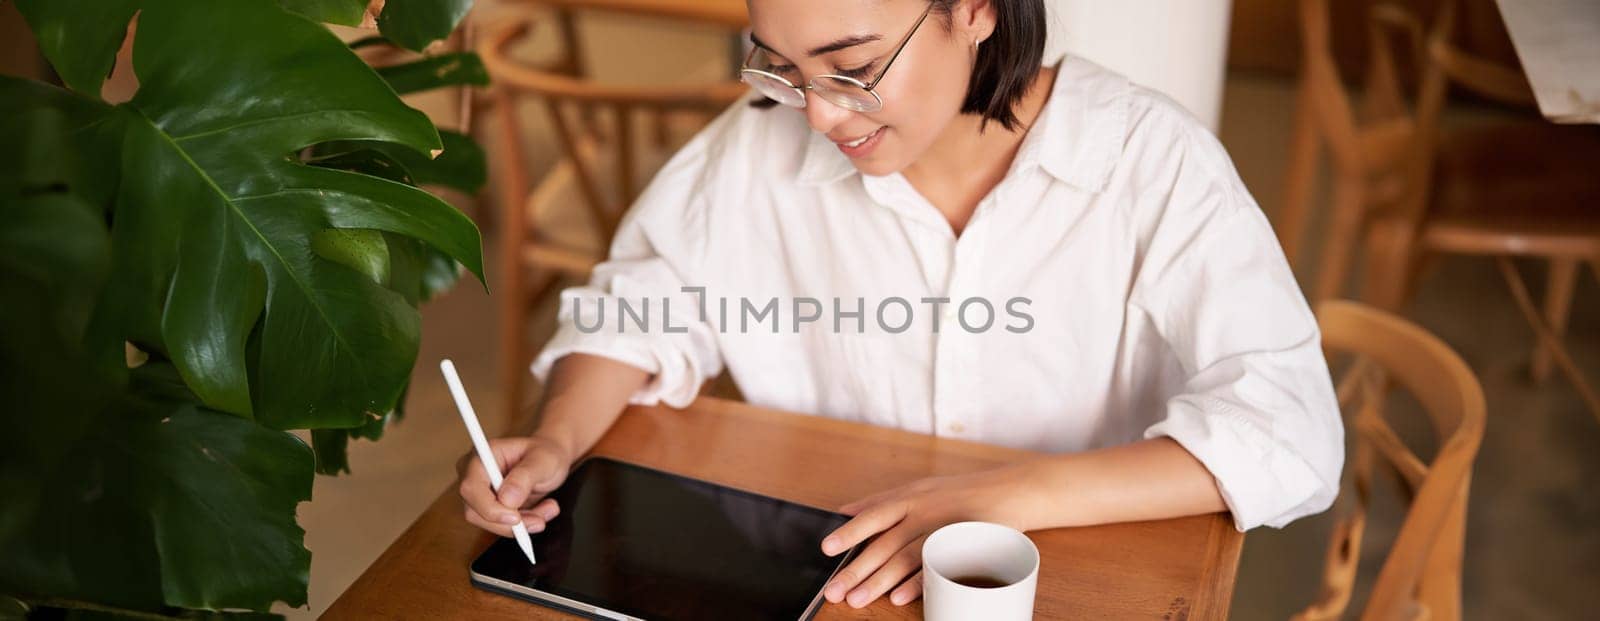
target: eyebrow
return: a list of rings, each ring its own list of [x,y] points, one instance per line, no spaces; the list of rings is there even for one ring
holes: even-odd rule
[[[872,34],[868,35],[854,35],[838,39],[832,42],[812,49],[807,52],[808,57],[814,57],[838,51],[863,44],[882,40],[882,35]],[[752,44],[776,52],[772,48],[764,43],[751,31],[750,38]]]

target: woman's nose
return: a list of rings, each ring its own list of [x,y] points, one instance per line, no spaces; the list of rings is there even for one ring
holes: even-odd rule
[[[831,133],[834,128],[849,118],[851,112],[836,105],[820,97],[813,91],[808,90],[805,110],[809,124],[814,131],[825,135]]]

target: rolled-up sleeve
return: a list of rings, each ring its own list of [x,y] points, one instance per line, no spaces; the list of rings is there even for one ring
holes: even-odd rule
[[[1180,362],[1185,379],[1181,393],[1166,400],[1164,417],[1144,431],[1145,438],[1169,437],[1184,447],[1210,471],[1240,531],[1264,524],[1276,527],[1329,508],[1338,492],[1343,459],[1343,427],[1315,321],[1267,222],[1226,162],[1220,146],[1201,136],[1178,167],[1166,208],[1152,229],[1130,300],[1145,313]]]
[[[660,256],[629,259],[612,259],[597,267],[588,285],[562,291],[557,332],[535,358],[531,370],[540,381],[545,381],[555,361],[568,354],[581,353],[613,359],[653,374],[649,384],[630,397],[630,403],[641,405],[665,404],[681,408],[693,401],[703,383],[720,372],[722,365],[713,333],[698,317],[698,299],[681,291],[682,282]],[[645,329],[640,330],[633,316],[619,313],[621,303],[636,313],[648,308]]]
[[[556,361],[572,352],[600,356],[634,366],[653,375],[648,384],[629,398],[632,404],[684,407],[694,400],[704,382],[721,372],[722,362],[715,333],[702,319],[701,299],[686,287],[702,257],[706,226],[700,180],[707,157],[707,145],[722,124],[717,122],[683,148],[665,165],[629,211],[611,245],[609,259],[595,267],[588,284],[562,291],[556,333],[534,358],[531,371],[543,383]]]

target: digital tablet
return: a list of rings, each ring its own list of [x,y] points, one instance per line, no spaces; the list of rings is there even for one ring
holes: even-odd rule
[[[820,603],[822,587],[854,552],[830,558],[820,552],[821,539],[848,520],[848,516],[596,456],[583,461],[553,494],[562,511],[544,530],[531,536],[538,564],[532,566],[512,539],[501,538],[471,564],[471,580],[475,586],[596,619],[641,619],[673,621],[747,619],[798,621],[811,618]]]

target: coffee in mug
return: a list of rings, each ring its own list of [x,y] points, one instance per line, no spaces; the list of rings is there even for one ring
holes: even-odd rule
[[[961,585],[976,588],[996,588],[1006,586],[1008,583],[994,576],[978,574],[978,575],[963,576],[952,578],[955,582]]]
[[[1026,534],[1002,525],[982,522],[963,522],[945,526],[932,533],[923,543],[923,617],[929,621],[963,621],[974,619],[989,621],[1023,621],[1032,619],[1039,563],[1038,551]]]

